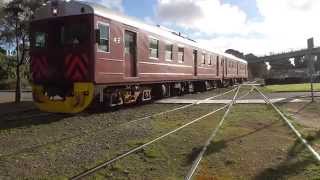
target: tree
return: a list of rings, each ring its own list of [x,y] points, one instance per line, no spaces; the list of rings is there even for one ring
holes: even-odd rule
[[[0,51],[0,81],[7,78],[7,71],[6,71],[4,66],[5,62],[5,57],[4,53]]]
[[[6,54],[6,50],[0,47],[0,54],[5,55]]]
[[[3,7],[0,11],[0,40],[4,43],[9,44],[13,44],[16,49],[16,53],[14,61],[15,68],[16,74],[16,89],[15,102],[21,102],[21,67],[25,62],[25,61],[28,56],[28,45],[30,41],[29,38],[29,23],[36,9],[40,7],[44,2],[43,0],[12,0]]]
[[[244,55],[244,54],[237,50],[231,49],[229,49],[224,52],[230,54],[231,54],[235,56],[236,57],[243,59],[245,58]]]

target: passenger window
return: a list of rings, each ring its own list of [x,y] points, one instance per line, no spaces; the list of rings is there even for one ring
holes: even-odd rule
[[[168,44],[166,45],[165,54],[165,59],[171,61],[173,58],[173,45],[172,44]]]
[[[202,64],[207,64],[205,63],[206,59],[206,55],[204,54],[202,54],[202,58],[201,61],[202,59]]]
[[[180,63],[184,62],[184,48],[180,47],[178,49],[178,62],[182,62]]]
[[[109,52],[110,48],[109,50],[109,44],[110,30],[109,25],[105,24],[98,23],[98,28],[100,32],[100,36],[98,44],[98,49],[105,52]]]
[[[159,56],[159,40],[152,38],[150,38],[149,43],[149,57],[154,58],[158,58]]]
[[[213,56],[210,56],[209,62],[208,65],[212,65],[212,62]]]

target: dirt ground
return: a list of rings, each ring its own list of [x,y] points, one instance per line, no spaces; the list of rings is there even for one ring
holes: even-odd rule
[[[307,127],[320,130],[320,103],[318,102],[313,102],[315,103],[309,102],[311,103],[292,103],[284,104],[283,107],[287,112],[288,110],[288,114],[292,116],[297,122],[298,123],[306,127]]]
[[[0,179],[66,179],[98,164],[114,157],[178,127],[222,106],[222,105],[203,104],[190,107],[184,110],[147,119],[132,123],[127,123],[148,115],[182,106],[178,104],[147,104],[100,112],[86,112],[72,116],[57,114],[44,114],[36,110],[24,111],[22,106],[17,113],[1,113],[0,126]],[[320,168],[308,152],[296,139],[287,126],[271,108],[265,105],[235,105],[218,135],[212,143],[201,164],[194,179],[205,180],[247,179],[320,179]],[[190,168],[195,157],[209,136],[220,120],[224,112],[221,111],[168,137],[90,176],[88,179],[170,179],[183,179]],[[304,134],[314,147],[318,147],[320,136],[316,133],[318,129],[312,124],[305,123],[295,124]],[[288,114],[292,114],[303,107],[303,104],[282,104],[281,108]],[[228,90],[224,89],[223,91],[212,91],[201,94],[190,94],[188,98],[204,99]],[[316,120],[319,104],[303,109],[308,117],[311,111]],[[246,87],[241,90],[239,96],[245,95],[250,88]],[[0,104],[4,109],[14,105]],[[24,107],[32,108],[31,104],[24,104]],[[232,98],[231,94],[223,98]]]

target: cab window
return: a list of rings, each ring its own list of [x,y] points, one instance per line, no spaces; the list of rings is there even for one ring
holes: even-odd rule
[[[34,35],[34,47],[37,48],[42,48],[46,47],[46,36],[47,36],[45,32],[35,32]]]
[[[67,46],[76,46],[85,44],[87,42],[89,35],[89,33],[88,28],[86,24],[67,24],[69,25],[64,25],[61,27],[60,40],[60,45],[61,43],[62,47]]]

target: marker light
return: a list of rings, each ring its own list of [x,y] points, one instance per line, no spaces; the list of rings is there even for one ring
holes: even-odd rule
[[[58,12],[58,9],[57,8],[53,8],[52,12],[53,14],[53,15],[57,16]]]

